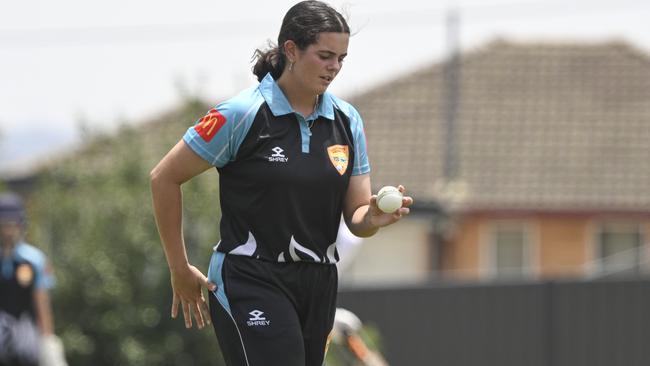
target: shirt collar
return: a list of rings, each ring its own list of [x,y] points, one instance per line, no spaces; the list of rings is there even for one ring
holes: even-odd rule
[[[283,92],[269,72],[260,82],[259,89],[274,116],[278,116],[295,113]],[[319,96],[319,102],[318,106],[312,115],[315,118],[321,116],[330,120],[334,120],[334,106],[332,96],[328,91]]]

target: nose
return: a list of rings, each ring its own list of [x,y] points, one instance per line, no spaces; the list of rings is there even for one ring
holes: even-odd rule
[[[328,71],[332,71],[337,72],[341,69],[342,64],[338,59],[334,59],[328,66]]]

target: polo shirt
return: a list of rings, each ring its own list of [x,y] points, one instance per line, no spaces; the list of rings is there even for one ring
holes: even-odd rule
[[[20,242],[15,247],[11,255],[7,257],[3,257],[0,251],[0,311],[17,318],[22,315],[26,314],[35,319],[33,300],[33,292],[37,289],[49,289],[53,283],[53,278],[47,268],[47,263],[45,255],[38,249],[24,242]]]
[[[335,244],[345,196],[351,175],[367,174],[370,170],[362,119],[353,106],[327,92],[320,95],[317,106],[312,114],[305,117],[293,110],[286,97],[269,73],[257,86],[245,90],[236,96],[217,105],[186,131],[183,140],[193,151],[216,168],[219,173],[221,216],[220,226],[221,240],[215,249],[220,252],[279,262],[307,261],[321,263],[336,263],[339,259]]]

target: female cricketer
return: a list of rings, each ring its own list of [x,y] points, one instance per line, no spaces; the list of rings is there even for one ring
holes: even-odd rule
[[[321,1],[303,1],[293,6],[285,15],[278,38],[277,47],[257,52],[257,61],[252,70],[260,83],[217,105],[194,125],[150,173],[155,218],[171,274],[173,292],[172,317],[176,316],[180,305],[187,327],[192,327],[192,316],[200,329],[211,319],[226,364],[230,366],[321,366],[334,320],[337,288],[337,272],[335,264],[339,259],[335,243],[341,214],[352,233],[361,237],[372,236],[382,227],[393,224],[409,213],[412,197],[403,197],[402,207],[391,213],[384,213],[377,207],[376,196],[371,194],[370,172],[362,119],[353,106],[326,91],[336,77],[348,52],[350,30],[344,16]],[[222,238],[212,254],[207,277],[188,261],[182,234],[182,183],[213,167],[218,170],[221,211],[220,232]],[[209,310],[201,290],[202,286],[210,291]]]

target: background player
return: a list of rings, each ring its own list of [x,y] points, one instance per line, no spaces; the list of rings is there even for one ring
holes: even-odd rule
[[[25,213],[22,201],[19,196],[11,193],[0,193],[0,366],[65,366],[62,345],[53,332],[52,314],[48,290],[54,284],[45,255],[38,249],[24,242],[23,235],[25,220]]]

